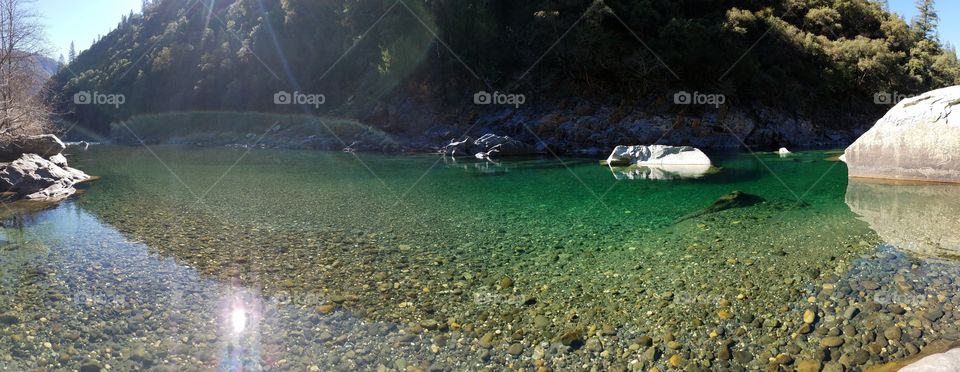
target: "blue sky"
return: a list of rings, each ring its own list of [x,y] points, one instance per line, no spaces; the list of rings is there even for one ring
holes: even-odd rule
[[[71,40],[76,43],[77,52],[87,49],[98,35],[104,35],[115,28],[124,14],[128,14],[132,10],[140,12],[142,0],[37,0],[34,5],[41,18],[42,23],[47,27],[47,36],[52,50],[49,56],[55,59],[62,53],[66,58]]]
[[[940,39],[944,42],[948,42],[954,46],[960,45],[960,1],[956,0],[937,0],[936,6],[940,20],[939,25]],[[904,17],[908,22],[917,14],[915,0],[889,0],[890,9]]]
[[[122,15],[127,14],[132,10],[139,12],[142,0],[37,0],[35,5],[48,29],[47,31],[52,50],[51,57],[56,58],[62,53],[66,56],[71,41],[75,41],[78,52],[87,48],[98,35],[104,35],[116,27]],[[940,0],[936,2],[940,18],[939,27],[942,41],[949,42],[955,46],[960,44],[960,0]],[[916,15],[915,0],[889,0],[890,9],[901,15],[908,21]]]

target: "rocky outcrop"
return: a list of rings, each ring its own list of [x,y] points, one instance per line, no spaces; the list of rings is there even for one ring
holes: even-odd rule
[[[76,192],[75,184],[92,179],[91,177],[79,170],[59,165],[53,161],[44,158],[36,154],[23,154],[20,158],[5,166],[0,172],[0,190],[15,192],[21,198],[31,200],[58,201],[68,197]],[[58,161],[65,164],[66,158],[55,156]]]
[[[930,92],[902,101],[892,109],[869,130],[846,149],[844,157],[851,177],[948,182],[960,182],[960,107],[960,85]]]
[[[508,136],[500,136],[488,133],[474,140],[469,136],[463,139],[452,141],[441,149],[441,153],[448,156],[468,156],[481,158],[519,156],[539,154],[534,147]]]
[[[711,165],[710,159],[701,150],[687,146],[677,146],[652,145],[648,146],[617,146],[610,155],[606,161],[608,165],[613,166],[645,165],[652,166],[679,165]]]
[[[66,147],[64,143],[55,135],[48,134],[42,135],[20,137],[4,143],[0,145],[0,160],[7,161],[11,161],[19,158],[24,154],[36,154],[42,157],[50,157],[61,153]]]
[[[874,180],[865,180],[851,179],[848,185],[845,200],[850,209],[885,241],[902,250],[921,257],[928,257],[960,259],[960,222],[957,218],[960,214],[960,199],[956,198],[960,190],[960,186],[948,184],[922,184],[904,185]]]

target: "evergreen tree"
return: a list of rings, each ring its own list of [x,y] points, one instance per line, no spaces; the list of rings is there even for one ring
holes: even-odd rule
[[[74,42],[71,42],[68,53],[69,63],[73,63],[76,59],[77,55],[75,48]]]
[[[935,6],[935,0],[917,0],[916,5],[918,11],[918,15],[914,20],[914,29],[921,37],[930,39],[931,40],[936,40],[937,36],[937,27],[939,19]]]

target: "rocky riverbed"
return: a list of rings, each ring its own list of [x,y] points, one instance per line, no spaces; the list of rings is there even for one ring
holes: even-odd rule
[[[677,218],[706,206],[719,194],[693,192],[714,183],[717,191],[735,187],[719,176],[669,186],[691,200],[675,202],[676,211],[655,213],[646,205],[660,203],[654,196],[633,203],[638,196],[666,193],[655,183],[622,184],[591,162],[572,169],[587,181],[595,170],[614,191],[601,203],[588,195],[574,178],[552,184],[540,182],[569,176],[567,169],[540,162],[519,163],[496,173],[464,173],[460,165],[443,165],[407,203],[371,192],[382,187],[375,178],[345,179],[337,172],[321,175],[339,187],[306,190],[279,186],[301,172],[300,168],[245,184],[235,182],[279,161],[290,162],[289,153],[257,154],[219,189],[200,202],[192,194],[154,187],[171,176],[141,168],[126,179],[100,182],[77,202],[38,216],[40,223],[22,230],[7,229],[0,315],[0,359],[14,369],[44,368],[94,370],[142,368],[197,370],[231,366],[285,370],[571,370],[667,370],[856,370],[908,356],[958,335],[958,266],[953,262],[914,258],[887,245],[843,205],[844,187],[831,163],[819,163],[817,154],[774,162],[774,170],[811,166],[827,177],[803,203],[791,199],[786,191],[769,192],[778,182],[762,179],[764,203],[725,210],[676,223]],[[167,158],[172,169],[185,175],[211,173],[202,161]],[[499,187],[514,189],[511,199],[464,193],[465,179],[493,193]],[[394,186],[412,184],[393,180],[391,163],[373,166]],[[186,184],[201,190],[218,179],[185,176]],[[744,179],[743,162],[721,161],[726,171]],[[136,163],[138,153],[121,157],[111,152],[103,156]],[[538,185],[538,190],[517,189],[514,179]],[[284,190],[278,194],[258,195],[251,190]],[[109,161],[100,167],[131,171]],[[543,199],[544,193],[578,197]]]

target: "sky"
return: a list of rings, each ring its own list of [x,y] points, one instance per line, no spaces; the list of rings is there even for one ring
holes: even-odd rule
[[[56,59],[61,53],[66,57],[71,41],[75,41],[78,52],[88,48],[98,35],[104,35],[115,28],[123,15],[129,14],[131,10],[139,12],[141,7],[141,0],[36,0],[35,6],[37,11],[41,16],[43,23],[48,27],[47,32],[52,51],[50,57]],[[960,45],[960,0],[940,0],[936,3],[940,18],[939,28],[942,41],[950,43],[955,46]],[[888,0],[891,10],[899,14],[909,21],[916,15],[915,0]]]
[[[960,1],[956,0],[939,0],[935,2],[939,17],[939,28],[940,38],[942,42],[948,42],[954,46],[960,46]],[[903,16],[908,22],[917,14],[915,0],[888,0],[889,4],[890,10]]]
[[[105,35],[117,27],[122,15],[128,15],[131,11],[140,12],[142,0],[36,0],[33,6],[41,18],[41,22],[47,27],[47,38],[50,44],[51,51],[48,56],[56,60],[61,53],[67,58],[70,42],[76,42],[77,52],[87,49],[98,35]]]

